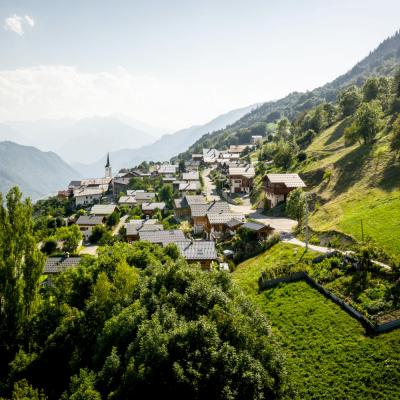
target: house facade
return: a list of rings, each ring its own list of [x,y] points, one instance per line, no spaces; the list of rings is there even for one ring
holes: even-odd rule
[[[265,199],[269,208],[272,208],[282,202],[285,202],[289,193],[293,190],[297,188],[305,188],[306,186],[298,174],[267,174],[264,179],[264,183]]]
[[[255,175],[255,170],[253,166],[248,165],[243,167],[229,167],[228,177],[230,189],[231,193],[250,193],[253,187],[253,182]]]
[[[78,219],[76,223],[78,226],[81,232],[84,237],[85,241],[88,241],[92,233],[94,227],[99,225],[103,225],[105,220],[105,216],[97,216],[93,215],[87,216],[88,215],[83,215],[78,218]]]

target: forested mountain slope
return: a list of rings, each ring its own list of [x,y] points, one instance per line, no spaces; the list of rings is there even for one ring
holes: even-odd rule
[[[323,102],[329,102],[334,101],[339,90],[349,85],[355,84],[359,87],[369,76],[387,76],[393,74],[396,66],[400,60],[400,32],[396,32],[396,34],[385,40],[372,52],[349,71],[326,85],[305,93],[293,92],[281,100],[267,102],[255,109],[227,128],[202,136],[197,142],[190,146],[189,150],[181,155],[185,159],[192,153],[200,152],[203,147],[210,147],[225,148],[231,144],[246,143],[251,135],[251,127],[254,135],[260,132],[259,126],[267,124],[278,120],[283,117],[293,120],[297,116],[305,111],[310,109]]]
[[[0,143],[0,190],[4,195],[12,186],[19,186],[24,196],[30,196],[33,200],[50,194],[65,187],[71,179],[79,178],[79,174],[56,154],[52,152],[43,152],[33,147],[27,146],[22,146],[12,142],[6,141]]]

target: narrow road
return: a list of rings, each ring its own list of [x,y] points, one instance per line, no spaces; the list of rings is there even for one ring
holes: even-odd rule
[[[124,225],[128,217],[128,215],[123,215],[125,216],[121,217],[119,222],[114,228],[112,232],[112,235],[115,236],[119,233],[120,228]]]
[[[217,194],[215,185],[211,180],[209,176],[209,174],[211,170],[207,169],[203,171],[203,173],[204,189],[206,193],[206,196],[208,201],[217,201],[221,200],[220,196]]]

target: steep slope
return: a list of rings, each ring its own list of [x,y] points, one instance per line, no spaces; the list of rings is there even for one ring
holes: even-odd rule
[[[320,134],[307,149],[308,158],[312,161],[301,169],[300,172],[315,195],[316,205],[315,211],[310,215],[310,226],[317,231],[337,231],[345,233],[359,240],[370,237],[390,254],[400,254],[400,161],[395,153],[391,151],[389,143],[392,134],[384,129],[380,133],[374,143],[367,145],[357,143],[351,146],[345,146],[344,135],[344,128],[349,124],[346,119],[337,123]],[[385,118],[385,126],[389,125],[389,117]]]
[[[301,113],[325,101],[329,102],[335,99],[339,89],[352,84],[361,85],[369,76],[389,75],[393,74],[396,66],[400,60],[400,31],[393,36],[385,40],[372,52],[349,71],[326,85],[305,93],[293,92],[281,100],[267,102],[258,107],[227,128],[205,135],[190,147],[188,151],[182,154],[182,157],[187,158],[191,153],[200,151],[204,147],[219,147],[240,142],[239,134],[241,129],[249,128],[259,123],[266,123],[275,121],[284,116],[292,119]]]
[[[131,167],[143,161],[162,161],[167,160],[185,149],[206,133],[214,131],[223,128],[233,123],[255,108],[255,105],[233,110],[217,117],[203,126],[193,126],[162,137],[153,143],[136,149],[124,149],[110,153],[110,155],[114,171],[124,167]],[[103,157],[95,163],[91,164],[77,163],[73,166],[78,169],[85,175],[95,175],[101,172],[103,168],[104,158]]]
[[[43,152],[33,147],[24,146],[8,141],[0,142],[0,191],[4,194],[13,186],[18,186],[25,196],[29,196],[34,200],[52,193],[65,187],[71,179],[79,178],[79,174],[67,164],[57,155],[51,152]]]

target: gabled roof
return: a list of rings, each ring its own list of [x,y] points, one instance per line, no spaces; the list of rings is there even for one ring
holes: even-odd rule
[[[116,205],[112,204],[97,204],[93,206],[90,212],[93,215],[108,215],[112,214],[115,210],[116,209]]]
[[[187,181],[191,180],[198,181],[199,179],[199,172],[197,171],[193,171],[191,172],[187,172],[182,174],[182,180],[186,180]]]
[[[101,196],[106,190],[101,186],[97,187],[81,187],[79,188],[74,190],[74,197],[93,196],[99,195]]]
[[[230,213],[230,208],[228,203],[223,201],[216,201],[206,204],[196,204],[190,205],[191,215],[193,217],[197,217],[206,216],[207,213]]]
[[[177,198],[179,199],[174,199],[174,207],[178,209],[181,208],[185,207],[186,205],[186,203],[185,203],[183,198]]]
[[[230,228],[234,228],[239,226],[243,224],[243,220],[238,218],[236,216],[230,219],[230,220],[226,222],[226,225]]]
[[[157,209],[164,210],[165,206],[165,203],[163,202],[155,202],[151,203],[142,203],[141,207],[143,211],[152,211]]]
[[[83,225],[94,226],[102,224],[104,219],[104,216],[90,215],[81,215],[76,222],[77,225]]]
[[[215,242],[211,241],[181,241],[176,243],[177,247],[179,248],[184,258],[188,260],[215,260],[218,258],[215,246]]]
[[[164,246],[170,243],[175,243],[181,241],[185,241],[186,239],[184,233],[180,230],[164,230],[162,231],[139,231],[139,236],[141,241],[148,241],[152,243],[159,244]]]
[[[254,231],[259,231],[267,228],[269,230],[273,230],[275,229],[271,227],[262,223],[250,221],[245,223],[240,227],[243,228]]]
[[[253,166],[247,165],[248,166],[240,167],[233,167],[229,166],[229,175],[232,176],[242,176],[250,179],[255,177],[255,170]]]
[[[44,268],[44,274],[53,274],[62,272],[71,267],[78,265],[81,259],[81,257],[48,257],[46,260]]]
[[[125,225],[127,235],[138,235],[139,231],[158,231],[163,230],[163,226],[157,223],[149,223],[148,224],[146,220],[132,220],[132,221],[126,224]],[[158,222],[158,220],[155,221]]]
[[[286,187],[291,188],[299,188],[306,187],[305,183],[302,180],[299,176],[299,175],[295,173],[290,173],[292,174],[267,174],[266,177],[271,183],[281,183],[285,185]]]
[[[81,186],[81,181],[79,180],[72,180],[74,181],[70,181],[70,183],[68,185],[69,188],[72,188]]]
[[[161,164],[157,171],[160,174],[175,174],[178,168],[178,165],[167,164],[163,164],[162,166]]]
[[[188,206],[195,204],[207,204],[207,201],[205,196],[203,195],[185,195],[184,198]]]
[[[121,196],[118,201],[118,203],[123,204],[121,203],[130,204],[134,204],[136,203],[136,199],[135,196]]]
[[[221,212],[223,213],[207,213],[207,218],[210,224],[226,224],[232,220],[233,219],[244,222],[245,218],[245,216],[232,213],[227,213]]]
[[[185,183],[181,183],[180,182],[178,191],[196,191],[200,189],[201,187],[200,182],[198,181],[193,181]]]
[[[137,190],[135,196],[136,200],[151,200],[155,198],[156,196],[157,195],[153,192],[139,192]]]

